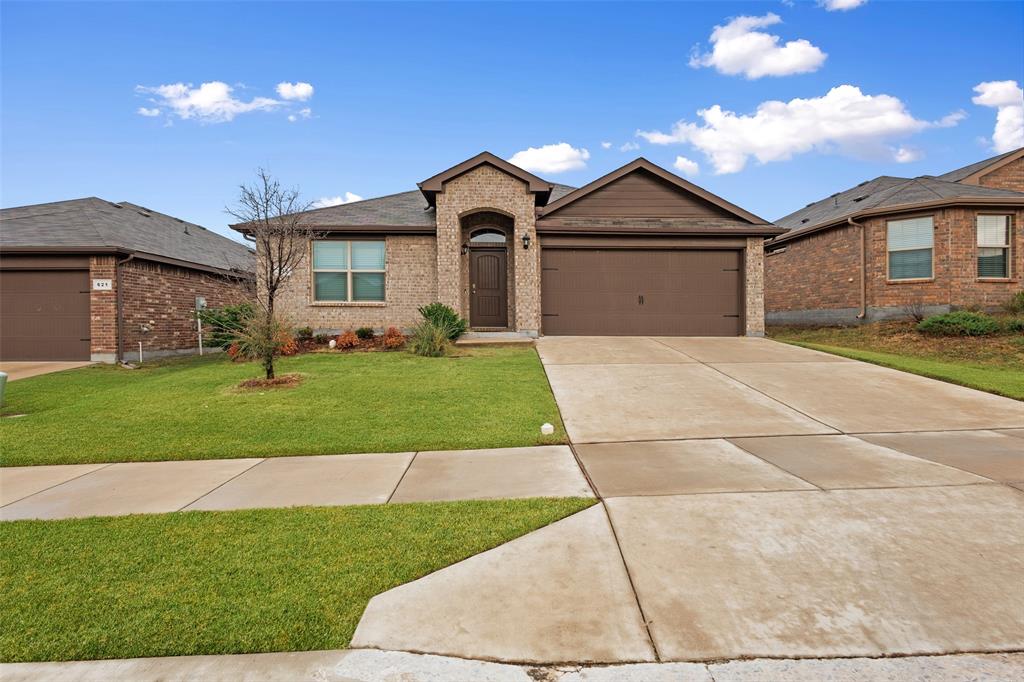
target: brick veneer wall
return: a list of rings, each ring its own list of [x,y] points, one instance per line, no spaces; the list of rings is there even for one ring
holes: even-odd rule
[[[144,351],[156,355],[196,350],[198,346],[198,336],[194,313],[196,296],[205,297],[208,307],[217,307],[238,303],[248,298],[247,286],[238,279],[223,277],[210,273],[142,260],[133,260],[124,264],[121,271],[123,348],[126,357],[136,357],[139,341],[143,342]],[[142,331],[143,324],[152,329],[147,334]]]
[[[969,307],[995,308],[1005,302],[1015,293],[1022,290],[1021,276],[1024,270],[1024,211],[977,210],[973,208],[955,207],[931,212],[934,221],[933,278],[929,280],[893,282],[887,280],[887,215],[860,221],[865,225],[867,244],[867,303],[869,319],[904,315],[907,305],[923,305],[930,311]],[[766,258],[766,296],[769,321],[854,321],[859,302],[859,229],[848,226],[827,231],[787,244],[785,251],[771,254]],[[1009,213],[1012,217],[1011,254],[1011,278],[1004,280],[980,280],[977,276],[976,215],[980,213]]]
[[[464,281],[461,248],[462,232],[460,218],[477,211],[493,211],[511,216],[514,225],[508,249],[512,278],[508,283],[510,291],[509,311],[510,325],[516,330],[535,334],[540,329],[540,255],[535,226],[535,202],[525,183],[489,165],[482,165],[444,184],[444,190],[436,195],[437,211],[437,299],[457,309],[463,317],[469,315],[464,292],[469,282]],[[530,249],[515,248],[524,233],[528,233],[533,241]]]
[[[765,331],[764,284],[765,269],[763,245],[764,241],[763,237],[748,237],[746,241],[745,258],[745,334],[749,336],[763,336]]]
[[[117,281],[115,276],[116,256],[91,256],[90,262],[90,351],[92,360],[96,361],[115,362],[117,349],[116,292]],[[92,289],[91,282],[95,279],[110,279],[114,288],[108,291]]]
[[[320,332],[331,332],[351,330],[366,326],[381,330],[391,325],[407,331],[421,319],[417,308],[437,300],[437,260],[435,239],[431,236],[387,236],[386,244],[385,302],[314,303],[311,274],[308,257],[301,262],[278,295],[276,306],[281,317],[296,327],[309,326]]]
[[[981,186],[1024,192],[1024,158],[1021,158],[1007,164],[998,169],[980,177],[979,182]]]

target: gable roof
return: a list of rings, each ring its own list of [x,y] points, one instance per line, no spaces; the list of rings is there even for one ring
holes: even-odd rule
[[[485,151],[429,178],[417,184],[430,206],[434,206],[436,194],[442,190],[445,183],[482,165],[490,165],[526,183],[528,187],[528,191],[535,194],[537,204],[542,205],[546,203],[552,190],[552,184],[504,160],[489,152]]]
[[[255,262],[254,253],[246,246],[208,230],[203,227],[129,202],[113,203],[94,197],[0,209],[0,250],[23,252],[33,250],[57,252],[62,250],[137,253],[140,257],[153,256],[183,265],[225,271],[253,272]]]
[[[1024,156],[1024,147],[962,167],[938,176],[937,179],[952,182],[958,182],[968,184],[977,184],[980,177]]]
[[[860,216],[889,213],[961,203],[976,204],[1024,204],[1024,193],[947,181],[929,176],[910,178],[882,176],[808,205],[802,209],[776,220],[776,224],[790,230],[772,240],[770,244],[778,244],[845,223]]]
[[[429,233],[434,231],[436,211],[434,207],[429,205],[421,192],[417,190],[413,190],[384,196],[356,201],[323,208],[309,210],[303,213],[303,224],[326,227],[337,226],[396,226],[428,228]]]
[[[542,216],[550,216],[565,207],[595,191],[600,189],[631,173],[645,171],[684,191],[694,195],[751,224],[760,225],[770,225],[767,221],[662,168],[642,157],[635,160],[576,190],[568,193],[553,201],[549,201],[538,213]]]

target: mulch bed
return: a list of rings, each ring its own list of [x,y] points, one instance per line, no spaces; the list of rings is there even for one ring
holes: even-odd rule
[[[239,384],[239,388],[246,389],[290,388],[299,385],[302,380],[301,374],[286,374],[270,379],[249,379],[244,381]]]

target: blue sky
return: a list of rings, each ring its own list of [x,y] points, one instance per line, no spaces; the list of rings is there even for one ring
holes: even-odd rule
[[[311,200],[355,194],[366,198],[415,188],[415,183],[485,149],[508,159],[526,149],[557,145],[525,156],[540,176],[578,186],[643,155],[769,220],[875,175],[937,174],[988,156],[1018,139],[1019,87],[1024,81],[1024,2],[890,2],[871,0],[847,11],[831,11],[815,2],[611,3],[157,3],[1,3],[0,199],[4,207],[94,195],[115,201],[129,200],[228,233],[225,207],[257,166],[264,166]],[[760,18],[732,24],[712,40],[712,30],[742,16]],[[205,83],[224,83],[227,90],[193,91]],[[714,121],[697,113],[718,106],[722,112]],[[278,83],[302,85],[277,92]]]

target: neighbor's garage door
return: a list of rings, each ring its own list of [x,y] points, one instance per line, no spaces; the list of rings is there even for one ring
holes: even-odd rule
[[[0,270],[0,359],[11,361],[24,360],[90,360],[90,340],[89,271]]]
[[[741,252],[733,250],[664,250],[543,248],[542,253],[542,292],[543,332],[548,335],[625,335],[734,336],[742,334]]]

